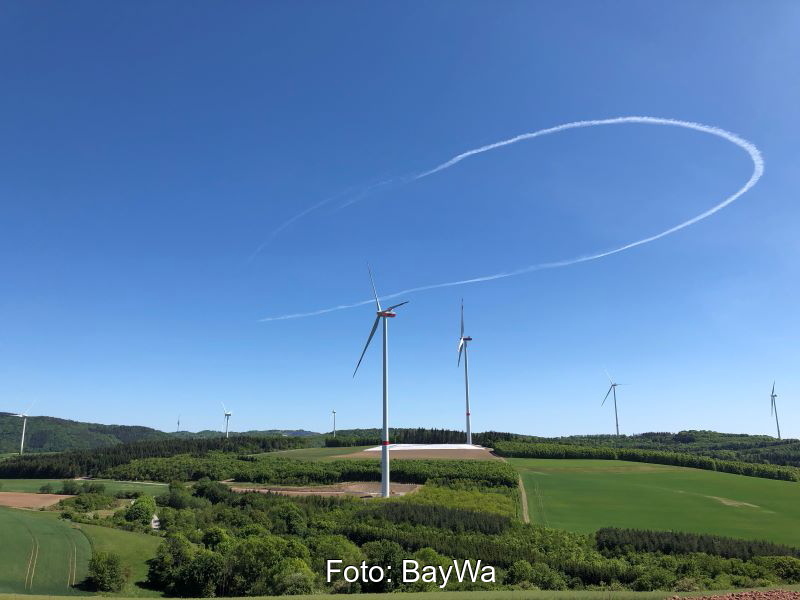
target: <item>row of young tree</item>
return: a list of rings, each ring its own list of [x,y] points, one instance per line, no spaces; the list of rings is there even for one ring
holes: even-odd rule
[[[596,447],[565,444],[541,443],[511,441],[495,443],[495,451],[499,456],[524,458],[587,459],[597,459],[620,460],[688,467],[763,478],[791,481],[800,481],[800,468],[717,459],[706,456],[682,453],[632,448]]]
[[[113,479],[163,481],[194,481],[205,477],[216,480],[232,480],[246,482],[299,485],[337,483],[343,481],[379,481],[381,477],[380,461],[366,459],[343,459],[323,462],[276,457],[267,455],[256,457],[226,453],[211,453],[201,457],[182,455],[165,458],[150,458],[137,460],[103,471],[102,476]],[[414,483],[421,484],[431,479],[447,481],[466,481],[479,482],[483,485],[513,487],[517,486],[517,474],[511,466],[501,461],[453,460],[403,460],[394,462],[392,466],[392,481],[399,483]]]
[[[203,456],[213,452],[228,452],[248,454],[306,447],[310,440],[306,437],[267,436],[262,437],[237,436],[229,438],[217,438],[187,439],[171,438],[116,445],[102,448],[70,451],[54,454],[30,454],[12,457],[0,462],[0,478],[68,478],[84,476],[95,477],[116,466],[129,463],[133,460],[154,457],[168,457],[180,454],[189,454],[193,456]]]
[[[390,433],[390,442],[400,444],[406,443],[421,444],[458,444],[466,442],[466,434],[462,430],[416,428],[391,428]],[[343,447],[369,445],[379,445],[381,441],[381,432],[376,429],[363,429],[359,430],[340,430],[335,437],[327,436],[324,442],[326,447]],[[473,433],[473,443],[487,447],[491,447],[495,441],[504,440],[526,439],[528,436],[506,432],[486,431],[488,432]]]
[[[602,528],[595,533],[596,547],[607,556],[623,555],[632,550],[639,552],[657,552],[667,554],[684,554],[700,552],[728,558],[736,558],[746,560],[760,556],[789,556],[800,558],[800,549],[762,540],[746,540],[714,535],[683,532],[611,528]]]

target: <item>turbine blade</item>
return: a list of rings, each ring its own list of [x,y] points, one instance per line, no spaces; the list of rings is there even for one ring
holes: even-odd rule
[[[774,396],[775,394],[775,380],[773,383],[771,395]]]
[[[223,406],[224,413],[227,413],[228,411],[224,403],[222,401],[221,403],[222,408]]]
[[[460,361],[462,354],[464,346],[464,342],[463,338],[459,340],[458,351],[458,366],[460,366]]]
[[[463,299],[462,297],[461,304],[461,326],[460,333],[462,339],[464,336],[464,308]]]
[[[368,270],[375,300],[378,312],[382,310],[378,297],[375,285],[374,280],[370,266],[368,265]]]
[[[601,404],[602,407],[610,394],[613,388],[613,385],[609,387],[608,391]]]
[[[384,310],[389,311],[390,311],[401,306],[409,303],[409,301],[405,301],[391,306]]]
[[[604,370],[608,378],[610,383],[613,384],[613,380],[611,376],[607,370],[605,368]]]
[[[353,377],[355,377],[357,371],[362,361],[368,347],[370,343],[373,338],[378,326],[381,317],[376,317],[376,318],[371,331],[368,338],[358,362],[353,374]]]

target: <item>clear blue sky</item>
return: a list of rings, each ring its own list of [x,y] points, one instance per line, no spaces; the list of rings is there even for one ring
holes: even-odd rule
[[[381,293],[506,270],[606,249],[654,234],[713,206],[743,185],[753,168],[743,150],[702,133],[643,124],[572,131],[479,155],[424,181],[382,187],[343,209],[347,194],[270,237],[270,232],[303,209],[338,193],[432,168],[457,153],[525,132],[583,119],[644,115],[703,122],[732,131],[755,143],[765,155],[766,174],[754,189],[717,215],[655,243],[591,263],[480,284],[414,294],[391,325],[391,423],[395,426],[463,427],[462,378],[456,364],[459,301],[464,296],[470,336],[474,427],[546,435],[613,431],[613,411],[599,405],[607,386],[604,368],[630,387],[620,388],[620,429],[626,433],[699,429],[772,434],[768,393],[776,378],[784,435],[800,437],[799,196],[800,177],[800,5],[796,2],[556,2],[137,2],[4,2],[0,16],[0,407],[15,412],[38,400],[32,413],[172,429],[179,413],[187,430],[221,427],[221,400],[233,411],[232,428],[330,428],[329,410],[337,408],[340,428],[380,426],[380,346],[372,347],[356,380],[350,377],[374,316],[369,306],[303,319],[261,323],[263,317],[317,309],[370,297],[365,262],[371,261]]]

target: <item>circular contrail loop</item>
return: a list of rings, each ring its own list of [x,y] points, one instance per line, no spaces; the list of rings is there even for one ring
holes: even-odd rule
[[[721,128],[700,123],[673,119],[644,116],[628,116],[605,119],[576,121],[516,136],[464,152],[428,170],[410,177],[410,181],[420,180],[450,168],[469,157],[523,141],[572,129],[609,125],[630,124],[646,124],[679,127],[713,135],[728,141],[746,151],[753,162],[753,171],[747,182],[737,191],[702,213],[656,234],[607,250],[559,261],[534,264],[513,270],[461,280],[420,286],[381,296],[382,301],[419,292],[482,282],[516,276],[540,270],[564,267],[600,259],[644,245],[668,236],[712,216],[738,199],[755,185],[764,173],[764,160],[758,148],[751,142],[731,132]],[[260,321],[276,321],[315,316],[370,304],[374,299],[369,299],[307,312],[288,314],[264,318]],[[307,214],[308,209],[299,215]]]

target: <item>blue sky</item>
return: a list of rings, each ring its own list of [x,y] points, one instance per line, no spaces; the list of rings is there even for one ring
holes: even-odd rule
[[[330,428],[329,410],[337,408],[339,427],[377,427],[380,423],[380,347],[372,348],[355,381],[350,377],[375,315],[369,306],[303,319],[263,323],[262,318],[368,299],[367,260],[382,294],[606,250],[657,233],[722,201],[748,181],[753,166],[742,149],[702,133],[645,124],[570,131],[486,153],[424,180],[383,186],[359,196],[362,188],[424,171],[465,150],[564,122],[641,114],[701,122],[735,132],[758,146],[766,161],[766,174],[754,189],[717,215],[655,243],[598,261],[479,284],[414,294],[391,325],[391,425],[462,428],[463,379],[455,364],[459,301],[464,297],[469,335],[474,427],[544,435],[613,431],[613,411],[599,405],[607,386],[604,368],[629,386],[620,390],[620,427],[626,433],[699,429],[772,434],[768,390],[776,378],[784,436],[800,436],[798,203],[800,112],[800,6],[795,2],[456,2],[278,2],[4,3],[0,12],[0,392],[2,410],[19,411],[36,399],[35,414],[172,429],[179,413],[186,429],[220,428],[223,400],[233,412],[231,428]],[[300,211],[339,193],[336,199],[271,237],[271,232]]]

